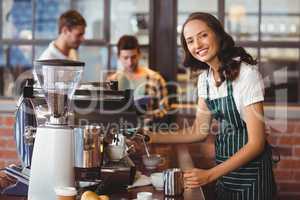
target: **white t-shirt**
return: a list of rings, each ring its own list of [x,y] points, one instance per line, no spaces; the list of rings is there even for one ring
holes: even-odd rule
[[[77,60],[78,58],[78,56],[75,50],[71,50],[69,56],[65,56],[60,50],[55,47],[54,42],[55,41],[52,41],[40,56],[39,59],[39,60],[50,59],[66,59]]]
[[[71,51],[69,56],[68,57],[63,54],[60,50],[55,47],[54,42],[55,41],[52,41],[40,56],[38,60],[58,59],[65,59],[78,60],[76,59],[78,56],[75,50]],[[33,74],[34,78],[35,81],[36,79],[36,87],[40,87],[40,85],[37,80],[38,80],[37,75],[34,68]]]
[[[233,89],[233,95],[237,109],[243,119],[244,119],[243,108],[251,104],[259,102],[264,100],[264,86],[263,81],[261,75],[258,71],[256,66],[249,65],[242,63],[239,75],[232,83]],[[209,93],[210,99],[215,99],[227,96],[227,84],[225,80],[219,87],[216,86],[215,81],[213,77],[213,73],[211,69],[209,69],[208,79],[209,89]],[[199,75],[198,82],[198,97],[207,98],[207,85],[206,81],[207,77],[207,71],[205,71]]]

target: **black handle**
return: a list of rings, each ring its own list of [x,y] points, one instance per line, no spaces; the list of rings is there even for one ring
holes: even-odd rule
[[[144,140],[145,142],[149,142],[150,140],[150,136],[146,135],[144,135]]]

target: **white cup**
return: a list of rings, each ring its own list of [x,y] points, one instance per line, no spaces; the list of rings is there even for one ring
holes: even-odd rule
[[[108,152],[109,158],[113,161],[118,161],[124,157],[125,155],[125,150],[124,146],[120,145],[119,146],[117,145],[109,145],[108,148]]]
[[[157,168],[157,167],[162,161],[162,157],[160,155],[156,154],[150,154],[149,158],[148,155],[143,155],[142,158],[144,164],[147,170],[148,169],[153,169]]]
[[[57,198],[57,200],[74,200],[76,199],[77,191],[74,187],[55,187],[54,191],[55,191]]]
[[[153,196],[151,192],[141,192],[137,193],[137,200],[153,200],[152,196],[153,198]]]
[[[156,190],[163,190],[164,185],[163,174],[162,172],[155,172],[157,173],[152,173],[150,177],[152,185],[154,186]]]

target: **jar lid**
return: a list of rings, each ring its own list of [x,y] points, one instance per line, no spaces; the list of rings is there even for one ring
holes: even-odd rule
[[[152,194],[151,192],[140,192],[138,193],[137,194],[137,200],[152,200],[153,195]]]
[[[73,196],[77,195],[77,189],[76,191],[75,187],[55,187],[54,192],[55,190],[56,195],[63,196]]]
[[[41,65],[54,66],[83,66],[86,64],[83,62],[77,61],[65,59],[46,59],[44,60],[37,60],[36,59],[35,64]]]

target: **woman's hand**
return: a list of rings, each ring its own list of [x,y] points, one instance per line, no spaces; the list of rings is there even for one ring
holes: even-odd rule
[[[184,185],[186,189],[198,188],[199,187],[207,184],[212,181],[212,174],[210,170],[207,170],[194,168],[190,170],[186,170],[184,173]]]

